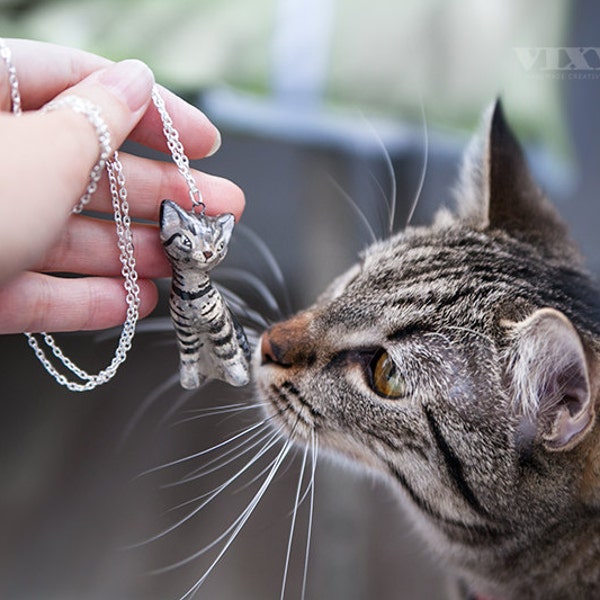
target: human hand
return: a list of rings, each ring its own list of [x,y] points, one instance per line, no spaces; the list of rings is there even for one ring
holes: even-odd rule
[[[89,330],[107,328],[124,322],[126,307],[114,223],[71,213],[87,184],[91,169],[99,153],[97,134],[84,117],[67,108],[45,113],[34,112],[55,97],[74,94],[97,104],[110,131],[113,148],[118,148],[127,137],[154,149],[167,151],[160,118],[150,101],[154,79],[148,67],[138,61],[115,63],[82,51],[26,40],[7,40],[18,75],[24,113],[19,119],[6,112],[0,112],[0,333]],[[174,165],[119,153],[126,179],[131,218],[157,220],[161,199],[170,198],[185,206],[191,205],[187,185]],[[157,302],[157,290],[151,279],[170,275],[170,268],[161,250],[157,229],[152,225],[132,224],[140,292],[140,317],[149,314]],[[190,160],[210,155],[220,144],[219,132],[200,111],[164,89],[160,90]],[[244,206],[243,192],[230,181],[191,170],[209,213],[232,212],[239,218]],[[109,188],[104,176],[87,209],[112,214]],[[10,90],[4,64],[0,61],[0,111],[10,110]],[[68,272],[89,275],[81,278],[52,277],[51,273]]]

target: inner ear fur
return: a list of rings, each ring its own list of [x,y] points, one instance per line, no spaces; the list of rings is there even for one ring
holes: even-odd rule
[[[595,417],[595,401],[590,380],[591,366],[581,338],[572,324],[564,314],[552,308],[541,308],[516,326],[513,333],[515,337],[509,367],[516,410],[546,449],[554,451],[565,451],[577,446],[586,436],[593,426]]]

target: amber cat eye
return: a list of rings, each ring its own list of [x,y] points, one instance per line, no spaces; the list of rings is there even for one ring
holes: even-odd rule
[[[407,392],[406,387],[406,382],[399,372],[393,360],[385,350],[381,349],[374,356],[368,365],[369,373],[369,382],[372,389],[379,395],[385,398],[394,399],[405,397]]]

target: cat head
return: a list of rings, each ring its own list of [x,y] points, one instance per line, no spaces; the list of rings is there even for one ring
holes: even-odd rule
[[[358,264],[335,281],[313,306],[264,333],[255,372],[259,396],[269,401],[268,411],[290,438],[306,444],[316,435],[320,446],[384,474],[402,489],[418,523],[438,547],[442,541],[458,552],[462,564],[481,559],[481,549],[507,536],[515,537],[571,514],[583,495],[596,501],[584,474],[596,434],[594,426],[599,384],[600,298],[560,220],[531,177],[523,152],[505,121],[500,103],[496,103],[485,119],[484,132],[469,148],[458,190],[457,211],[441,211],[432,227],[412,227],[367,249]]]
[[[213,217],[202,214],[196,214],[184,210],[177,204],[169,200],[162,200],[159,219],[161,242],[169,260],[180,269],[191,269],[203,271],[208,271],[220,263],[226,255],[228,246],[234,226],[234,215],[226,213]]]

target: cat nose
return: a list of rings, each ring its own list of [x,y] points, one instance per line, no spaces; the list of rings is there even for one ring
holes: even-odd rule
[[[213,252],[211,251],[203,251],[203,253],[204,257],[208,260],[209,259],[213,256]]]
[[[313,363],[316,357],[307,329],[307,325],[311,319],[308,314],[301,314],[287,321],[274,325],[262,335],[260,342],[261,358],[261,364],[275,364],[281,367],[290,367],[297,365]]]
[[[280,348],[273,345],[269,337],[269,333],[265,332],[261,337],[260,343],[261,353],[261,360],[262,364],[273,363],[277,363],[281,364],[282,357],[281,356]]]

